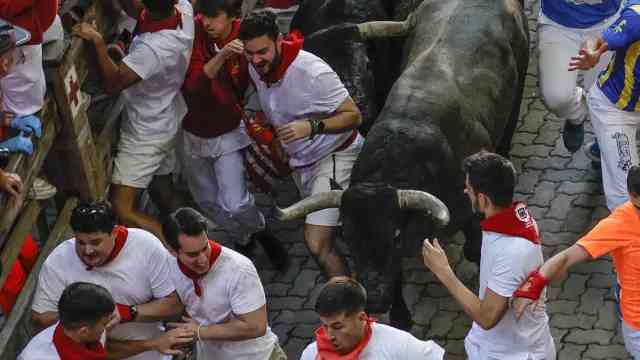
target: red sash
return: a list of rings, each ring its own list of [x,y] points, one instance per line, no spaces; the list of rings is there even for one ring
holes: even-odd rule
[[[269,86],[281,80],[284,76],[288,68],[295,59],[302,48],[304,41],[302,33],[298,30],[294,30],[287,35],[282,41],[281,56],[281,60],[276,69],[274,69],[268,74],[264,76],[261,76],[261,80],[265,82]]]
[[[365,336],[356,346],[352,351],[347,354],[339,354],[334,348],[323,327],[318,328],[315,333],[318,353],[316,360],[357,360],[368,344],[372,336],[372,325],[374,321],[372,318],[367,317],[365,327]]]
[[[101,360],[106,359],[107,353],[102,343],[98,341],[90,344],[81,344],[76,342],[65,334],[61,324],[58,324],[55,329],[53,337],[53,343],[61,360]]]
[[[537,225],[535,221],[524,203],[514,202],[511,207],[507,208],[500,212],[486,219],[481,222],[481,227],[483,231],[487,231],[525,238],[535,244],[540,244],[539,233]]]
[[[191,270],[178,259],[177,259],[179,267],[182,272],[186,277],[190,278],[193,282],[195,292],[198,297],[202,296],[203,292],[202,288],[200,284],[200,279],[204,277],[208,273],[199,274]],[[216,261],[222,251],[222,247],[216,241],[209,240],[209,245],[211,252],[209,258],[209,271],[213,265]]]

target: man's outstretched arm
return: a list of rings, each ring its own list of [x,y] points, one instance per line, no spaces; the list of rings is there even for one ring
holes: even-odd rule
[[[432,245],[427,238],[423,244],[423,259],[426,266],[430,269],[449,291],[454,298],[463,308],[466,314],[475,322],[484,329],[488,330],[494,327],[502,318],[508,308],[508,298],[500,295],[496,293],[489,288],[486,289],[484,298],[482,300],[466,287],[456,276],[450,266],[445,253],[437,239],[434,239]]]

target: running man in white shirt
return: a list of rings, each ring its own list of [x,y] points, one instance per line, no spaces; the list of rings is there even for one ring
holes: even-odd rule
[[[350,278],[344,277],[336,277],[328,282],[323,288],[317,298],[315,308],[323,325],[315,331],[316,341],[308,345],[301,356],[301,360],[355,359],[362,360],[442,360],[445,352],[436,342],[419,340],[409,333],[386,325],[377,323],[366,315],[364,311],[366,304],[366,292],[362,285]]]
[[[76,282],[68,286],[63,292],[58,304],[59,322],[36,335],[18,357],[18,360],[102,360],[107,358],[107,353],[105,347],[105,336],[106,326],[110,321],[115,308],[115,303],[110,293],[102,286],[84,282]]]
[[[508,300],[533,271],[542,266],[543,258],[537,225],[524,204],[513,202],[513,198],[516,175],[513,165],[506,159],[497,154],[482,151],[465,159],[464,166],[466,175],[465,192],[469,197],[474,211],[484,214],[484,219],[481,223],[483,233],[481,253],[479,294],[475,295],[455,275],[444,252],[436,239],[424,241],[423,250],[424,263],[444,285],[473,321],[472,328],[465,339],[465,348],[469,360],[554,360],[556,356],[554,342],[551,336],[544,304],[546,295],[541,296],[539,306],[528,310],[518,322],[513,310],[508,307]]]
[[[162,240],[161,224],[158,220],[139,211],[136,203],[140,192],[148,187],[155,204],[163,211],[167,213],[177,208],[180,201],[172,183],[171,174],[176,166],[175,139],[181,122],[187,112],[187,107],[180,91],[189,64],[194,36],[193,10],[188,0],[119,0],[122,6],[130,17],[137,19],[136,30],[127,56],[117,64],[109,57],[106,44],[100,33],[91,24],[81,23],[74,26],[74,34],[94,44],[105,90],[111,94],[123,93],[126,117],[122,123],[117,155],[114,161],[114,169],[112,177],[111,200],[118,218],[126,225],[143,228],[151,232]]]
[[[293,170],[293,177],[302,198],[330,190],[334,187],[345,188],[349,185],[352,167],[362,147],[364,140],[357,130],[362,120],[361,113],[337,75],[325,61],[303,50],[301,33],[294,32],[284,37],[279,33],[274,12],[258,11],[250,14],[241,24],[239,38],[244,42],[244,52],[250,64],[249,73],[256,87],[261,107],[269,123],[275,127],[277,138],[289,157],[289,164]],[[349,275],[346,264],[333,244],[339,222],[339,210],[334,208],[314,212],[306,216],[304,234],[306,245],[327,277]]]
[[[209,239],[206,232],[207,228],[205,217],[192,208],[182,208],[171,214],[163,227],[167,241],[176,255],[167,265],[179,296],[184,304],[188,317],[184,318],[185,323],[170,323],[168,326],[180,328],[196,333],[197,343],[196,350],[198,359],[234,360],[286,360],[286,356],[278,344],[278,339],[268,325],[265,292],[253,263],[246,257]]]
[[[167,318],[179,316],[183,310],[165,265],[170,255],[157,238],[145,230],[125,227],[116,225],[115,217],[108,203],[101,202],[90,204],[82,204],[74,209],[70,221],[75,237],[58,245],[46,259],[41,270],[32,306],[32,317],[33,329],[37,332],[58,322],[58,303],[63,290],[72,283],[80,281],[101,285],[108,289],[117,303],[119,323],[108,332],[108,351],[110,356],[135,360],[169,360],[172,354],[180,353],[172,347],[193,341],[193,333],[179,329],[163,334],[160,321]]]

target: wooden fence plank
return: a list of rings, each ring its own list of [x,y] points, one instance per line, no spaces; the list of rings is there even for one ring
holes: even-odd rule
[[[68,230],[70,217],[73,209],[77,206],[78,198],[71,198],[67,200],[45,245],[41,250],[39,257],[28,277],[27,281],[16,302],[13,309],[0,333],[0,360],[15,360],[18,354],[30,337],[24,335],[30,333],[30,309],[31,299],[37,284],[39,272],[45,260],[51,252],[61,241]]]

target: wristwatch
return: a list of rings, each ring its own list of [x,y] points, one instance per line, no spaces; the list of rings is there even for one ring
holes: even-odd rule
[[[311,126],[311,132],[309,138],[310,140],[314,138],[316,134],[320,134],[324,132],[325,126],[324,122],[319,118],[313,118],[308,120]]]
[[[131,320],[134,321],[135,321],[136,318],[138,313],[137,310],[137,306],[135,305],[130,305],[129,308],[131,316]]]

